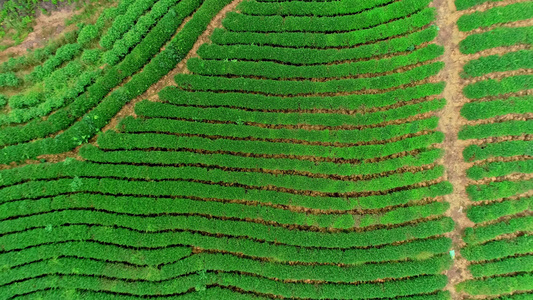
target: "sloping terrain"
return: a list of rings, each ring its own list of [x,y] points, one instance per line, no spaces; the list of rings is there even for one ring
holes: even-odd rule
[[[459,0],[455,11],[447,1],[411,0],[268,1],[264,0],[121,0],[116,7],[106,9],[96,23],[83,26],[61,47],[52,46],[0,65],[0,89],[6,106],[0,116],[0,266],[0,299],[123,299],[127,298],[226,299],[393,299],[401,300],[482,299],[531,299],[531,258],[531,125],[531,2],[477,2]]]

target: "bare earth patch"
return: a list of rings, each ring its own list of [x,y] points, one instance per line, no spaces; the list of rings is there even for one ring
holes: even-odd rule
[[[66,27],[65,25],[65,20],[73,16],[82,12],[84,10],[74,10],[74,5],[68,5],[60,7],[53,11],[48,15],[43,14],[39,9],[37,12],[33,32],[29,33],[25,40],[19,45],[11,47],[1,52],[0,53],[0,61],[4,61],[13,56],[19,56],[25,54],[28,49],[43,47],[49,39],[53,39],[62,33],[70,31],[77,27],[74,23]]]

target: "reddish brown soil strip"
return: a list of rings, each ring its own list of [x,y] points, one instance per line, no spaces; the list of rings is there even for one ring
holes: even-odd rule
[[[515,45],[507,47],[499,47],[487,49],[473,54],[463,54],[463,56],[458,58],[465,62],[487,56],[494,55],[501,55],[510,52],[515,52],[521,50],[529,50],[532,48],[531,45],[525,44],[518,44],[520,45]],[[464,38],[468,35],[464,34]]]
[[[478,180],[469,180],[468,184],[471,185],[484,185],[489,184],[493,182],[512,181],[524,181],[533,179],[533,173],[513,173],[504,176],[483,178],[483,179]]]
[[[468,181],[465,173],[467,166],[463,163],[462,152],[465,146],[464,141],[458,140],[458,133],[464,120],[460,115],[460,110],[465,102],[465,98],[462,94],[461,79],[458,72],[464,67],[458,45],[462,38],[455,24],[460,14],[456,11],[454,0],[435,0],[431,5],[437,8],[438,16],[436,24],[440,28],[437,43],[445,47],[443,58],[445,66],[440,75],[440,79],[447,82],[443,95],[446,100],[447,104],[441,113],[441,117],[438,129],[446,135],[443,147],[445,154],[443,161],[447,171],[445,177],[454,187],[453,193],[444,197],[451,204],[447,215],[453,218],[456,225],[455,230],[449,235],[453,242],[452,248],[455,252],[455,259],[453,265],[446,273],[448,277],[448,284],[445,289],[451,293],[452,299],[464,299],[466,295],[455,290],[456,284],[472,277],[466,267],[468,263],[460,254],[460,250],[465,244],[462,239],[462,235],[465,228],[474,225],[466,216],[465,211],[469,202],[465,188]]]
[[[477,82],[488,80],[498,80],[498,81],[508,77],[514,76],[527,75],[532,75],[533,73],[533,69],[517,69],[519,70],[502,71],[496,72],[492,72],[479,77],[464,79],[463,80],[464,85],[468,85],[473,84]]]

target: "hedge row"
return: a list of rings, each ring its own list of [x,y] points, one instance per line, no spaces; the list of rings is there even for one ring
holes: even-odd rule
[[[207,250],[228,251],[235,254],[269,259],[275,261],[284,262],[326,263],[358,264],[372,262],[382,262],[390,260],[421,259],[421,252],[425,253],[426,258],[449,251],[451,244],[451,239],[444,237],[412,241],[395,245],[386,245],[375,248],[331,249],[306,248],[269,243],[259,243],[246,239],[192,235],[186,240],[181,240],[171,237],[159,247],[140,247],[135,244],[116,244],[113,235],[126,232],[117,229],[103,230],[98,230],[94,227],[88,229],[96,235],[90,238],[79,231],[85,227],[78,226],[74,230],[64,227],[52,227],[51,231],[46,233],[64,234],[64,240],[57,239],[57,242],[47,242],[31,245],[25,248],[9,247],[1,255],[12,265],[21,265],[36,260],[64,256],[76,256],[122,262],[140,265],[156,265],[167,264],[189,255],[192,247],[183,245],[192,242],[191,246],[197,246]],[[150,237],[145,234],[137,237],[142,241]]]
[[[282,110],[286,109],[293,110],[318,109],[361,109],[377,107],[383,107],[439,94],[444,90],[444,82],[423,84],[413,87],[407,87],[381,93],[371,94],[356,94],[332,97],[328,96],[319,96],[291,97],[289,102],[287,97],[269,96],[236,92],[228,92],[222,93],[195,91],[184,91],[179,89],[174,86],[168,86],[161,90],[159,97],[162,101],[180,105],[186,105],[210,107],[220,107],[218,106],[252,109],[275,110]]]
[[[309,16],[333,16],[347,14],[355,14],[366,10],[385,5],[394,1],[391,0],[374,0],[361,2],[356,0],[330,1],[303,1],[263,2],[247,0],[241,2],[237,8],[241,12],[248,15],[277,15],[286,16],[290,15]]]
[[[528,255],[526,256],[512,257],[503,259],[498,261],[494,261],[486,263],[480,264],[471,264],[468,268],[474,277],[485,277],[504,274],[508,273],[521,272],[533,272],[533,255]]]
[[[17,109],[22,109],[35,106],[43,101],[44,101],[44,93],[36,91],[37,90],[30,90],[30,91],[23,94],[22,93],[11,96],[8,101],[10,108]]]
[[[314,191],[325,193],[352,193],[366,191],[380,191],[398,188],[436,179],[443,175],[444,170],[441,165],[428,170],[398,173],[387,176],[382,176],[364,180],[352,181],[344,181],[322,178],[314,178],[297,175],[283,175],[255,172],[227,171],[216,169],[183,166],[178,168],[172,167],[160,167],[156,166],[148,168],[144,166],[88,163],[81,167],[64,172],[65,176],[104,177],[109,177],[125,179],[132,178],[141,180],[147,178],[158,182],[167,181],[174,181],[178,182],[196,180],[203,182],[211,182],[221,190],[225,189],[219,185],[223,183],[231,183],[248,188],[270,186],[297,190]],[[74,170],[78,171],[72,174]]]
[[[81,288],[94,291],[113,291],[113,293],[128,294],[139,297],[156,296],[169,296],[184,293],[193,288],[203,290],[214,284],[224,287],[235,287],[244,292],[257,292],[263,294],[278,295],[287,298],[292,297],[318,299],[330,298],[353,299],[367,299],[393,297],[424,293],[430,293],[445,287],[447,280],[446,275],[431,275],[399,280],[355,285],[349,285],[338,283],[328,283],[312,284],[301,282],[293,282],[287,283],[270,279],[229,273],[198,272],[163,283],[142,282],[114,281],[112,285],[102,289],[101,278],[78,275],[74,273],[50,275],[43,277],[29,279],[14,285],[0,287],[0,293],[9,297],[14,297],[20,294],[29,293],[50,287],[72,289]]]
[[[11,109],[9,114],[0,115],[0,124],[15,123],[24,123],[40,117],[46,116],[53,111],[64,106],[72,101],[85,92],[90,85],[96,81],[103,71],[100,68],[93,71],[88,71],[81,74],[74,83],[69,83],[69,87],[64,88],[56,92],[52,95],[48,95],[42,102],[35,106],[22,109]],[[35,127],[31,124],[29,128],[27,123],[26,125],[13,127],[7,127],[0,129],[0,143],[4,145],[13,144],[30,140],[34,138],[36,133],[32,131]],[[38,120],[33,124],[40,124]],[[40,130],[48,130],[44,128]]]
[[[471,295],[495,295],[511,293],[518,291],[524,291],[533,290],[533,273],[521,273],[512,276],[492,277],[484,279],[471,280],[460,283],[455,287],[459,291],[463,291]]]
[[[144,13],[152,7],[157,0],[136,0],[129,5],[125,13],[114,18],[113,24],[111,26],[100,39],[99,44],[102,47],[106,49],[111,49],[116,41],[131,28]]]
[[[351,47],[362,44],[378,41],[412,32],[428,25],[435,19],[435,10],[432,8],[427,8],[406,18],[393,21],[367,29],[352,31],[341,33],[304,33],[296,32],[268,33],[232,32],[217,28],[214,31],[210,39],[215,43],[223,45],[241,44],[272,45],[288,47],[308,47],[317,48],[340,47]]]
[[[47,260],[26,265],[3,272],[0,276],[0,286],[19,280],[23,281],[29,274],[36,277],[45,274],[68,273],[73,269],[78,269],[80,274],[108,277],[120,280],[128,280],[143,282],[145,278],[149,276],[148,282],[160,284],[186,275],[198,272],[243,273],[264,278],[284,280],[313,280],[340,283],[360,282],[371,281],[386,278],[398,278],[413,277],[423,275],[435,275],[445,270],[451,263],[449,256],[445,255],[422,260],[398,262],[391,262],[354,266],[341,267],[333,265],[290,265],[238,257],[232,255],[217,253],[200,253],[160,267],[155,270],[150,266],[144,267],[138,266],[125,268],[121,268],[121,264],[70,257],[60,258],[56,261]]]
[[[456,0],[455,3],[457,10],[464,10],[473,6],[474,6],[489,2],[495,2],[504,1],[502,0]]]
[[[491,137],[508,136],[518,136],[525,135],[533,133],[533,119],[531,120],[512,120],[503,122],[495,123],[490,123],[475,125],[467,125],[463,126],[458,134],[459,139],[482,139]]]
[[[493,96],[497,96],[510,93],[517,92],[524,90],[533,89],[533,75],[517,75],[503,78],[499,80],[491,79],[476,82],[467,86],[463,90],[463,94],[467,97],[473,99],[477,99],[485,97]]]
[[[211,215],[217,217],[237,218],[243,220],[265,220],[289,225],[293,224],[322,227],[341,228],[362,227],[379,224],[384,225],[398,224],[443,213],[449,205],[444,202],[436,202],[423,206],[400,207],[383,213],[366,214],[357,225],[354,220],[360,217],[347,212],[331,214],[313,212],[309,213],[304,213],[260,205],[244,205],[237,203],[230,203],[214,201],[202,201],[183,198],[159,198],[155,204],[150,198],[142,197],[118,197],[98,195],[74,194],[68,197],[62,196],[51,198],[44,198],[25,203],[20,202],[6,203],[0,211],[0,215],[2,219],[23,215],[40,214],[52,211],[74,210],[114,212],[120,214],[143,215],[149,218],[159,215],[168,214],[172,215],[181,214]],[[19,209],[25,204],[26,209]]]
[[[67,32],[59,38],[51,40],[47,46],[40,48],[32,50],[28,50],[27,54],[16,57],[12,57],[7,60],[0,65],[0,73],[15,72],[27,67],[42,63],[56,52],[59,47],[66,43],[75,43],[79,31],[77,29]]]
[[[127,12],[129,8],[136,0],[121,0],[116,7],[110,7],[105,9],[100,15],[95,24],[89,24],[84,26],[81,30],[78,36],[77,42],[84,47],[97,38],[101,36],[108,22],[109,21],[113,20]]]
[[[482,33],[469,35],[459,43],[459,49],[464,54],[473,54],[488,49],[498,47],[507,47],[515,45],[524,44],[529,45],[533,44],[533,26],[527,27],[501,27]]]
[[[469,197],[472,201],[493,200],[504,198],[523,193],[533,189],[533,178],[528,180],[510,181],[506,181],[492,182],[488,184],[480,185],[471,185],[467,186],[466,190]]]
[[[7,72],[5,73],[0,73],[0,88],[7,87],[14,87],[18,86],[21,82],[20,78],[17,77],[15,73],[11,72]]]
[[[506,234],[511,234],[517,232],[529,232],[533,230],[533,216],[527,216],[525,217],[516,217],[507,221],[500,222],[480,227],[472,228],[466,228],[463,239],[466,243],[471,244],[477,244],[491,240],[501,235]]]
[[[212,151],[222,151],[232,153],[244,153],[274,155],[284,155],[311,156],[328,158],[351,159],[366,159],[386,156],[406,151],[425,148],[431,145],[442,142],[444,135],[440,132],[434,132],[389,143],[348,147],[340,147],[296,144],[247,140],[217,139],[212,139],[197,137],[177,136],[147,133],[143,134],[119,134],[107,132],[98,139],[99,147],[106,149],[136,150],[149,148],[172,149],[194,149]]]
[[[206,286],[205,289],[201,288],[192,290],[180,296],[180,299],[189,300],[219,299],[242,300],[255,300],[264,299],[262,300],[272,299],[267,296],[261,296],[250,293],[241,293],[226,287],[221,287],[214,285],[216,286]],[[136,299],[136,297],[119,294],[110,294],[100,291],[92,291],[84,289],[69,290],[61,288],[57,288],[55,289],[46,289],[23,296],[17,296],[20,300],[29,299],[35,299],[32,297],[48,297],[51,299],[59,299],[68,291],[73,298],[80,298],[94,300],[113,300]],[[438,291],[430,294],[426,294],[412,295],[404,297],[396,297],[395,300],[445,300],[449,299],[449,292],[442,291]],[[514,295],[512,299],[515,300],[523,300],[526,298],[516,298],[520,295]]]
[[[384,141],[395,138],[404,138],[410,135],[421,132],[434,130],[438,124],[438,118],[434,117],[398,124],[387,125],[382,127],[375,127],[363,129],[343,130],[322,130],[288,129],[283,128],[277,129],[265,128],[253,126],[236,124],[195,122],[176,120],[161,118],[136,119],[132,117],[123,119],[120,124],[123,132],[130,133],[168,133],[180,135],[208,136],[226,138],[246,139],[253,138],[257,140],[279,142],[286,142],[286,140],[294,140],[311,142],[330,143],[344,143],[340,146],[354,145],[357,143],[373,143],[379,141]]]
[[[245,200],[257,203],[268,203],[286,205],[302,206],[310,208],[321,209],[347,210],[356,209],[375,209],[417,202],[422,199],[445,195],[451,193],[451,186],[447,181],[419,188],[401,190],[379,195],[360,197],[328,197],[310,196],[255,189],[248,190],[242,187],[231,187],[221,188],[217,186],[193,182],[179,181],[159,181],[157,182],[139,182],[149,190],[144,191],[138,190],[139,195],[156,196],[193,196],[201,198],[214,198],[224,200]],[[94,182],[81,179],[73,175],[72,171],[64,175],[65,171],[57,168],[66,166],[58,165],[58,167],[33,167],[23,168],[19,171],[8,172],[2,173],[3,186],[7,186],[20,183],[14,186],[6,187],[2,194],[6,198],[1,202],[8,202],[28,198],[31,193],[34,197],[54,196],[58,189],[51,189],[47,191],[36,190],[29,192],[25,190],[25,186],[39,184],[57,185],[60,190],[74,192],[85,186],[83,182]],[[27,180],[46,179],[52,179],[66,175],[71,179],[61,179],[44,183],[34,183],[34,181],[23,182]],[[103,179],[115,184],[130,184],[121,180]],[[76,170],[85,166],[81,165],[67,165]],[[126,191],[120,191],[125,194],[131,193]],[[37,176],[36,171],[42,171]],[[181,185],[181,189],[176,187]]]
[[[489,101],[471,102],[465,103],[461,109],[461,115],[469,120],[485,119],[488,118],[514,113],[518,114],[533,113],[533,96],[523,96],[521,97],[510,97],[506,99],[501,99]]]
[[[510,52],[500,55],[483,56],[475,60],[472,60],[465,64],[463,68],[463,73],[460,75],[464,78],[481,76],[489,73],[533,68],[533,50],[518,50],[520,51]]]
[[[294,230],[276,226],[242,221],[213,219],[195,216],[163,216],[153,220],[142,217],[115,215],[99,212],[67,211],[68,215],[61,212],[57,221],[48,219],[49,224],[41,227],[36,227],[31,224],[27,224],[1,236],[0,241],[11,248],[25,247],[46,242],[53,242],[56,235],[37,235],[35,231],[41,232],[49,225],[54,226],[61,241],[66,237],[60,232],[61,228],[77,227],[75,224],[88,224],[87,226],[97,227],[107,232],[113,227],[121,229],[123,235],[115,237],[114,243],[133,245],[140,247],[156,247],[169,244],[167,240],[170,235],[182,238],[181,243],[186,243],[187,237],[191,235],[208,236],[212,235],[216,236],[221,235],[263,243],[265,242],[305,247],[345,248],[377,246],[416,239],[422,239],[452,231],[454,224],[450,217],[429,220],[425,220],[412,224],[404,225],[392,228],[383,228],[365,231],[347,231],[323,233],[319,232]],[[153,187],[157,185],[144,182],[130,182],[103,178],[99,181],[111,185],[98,191],[98,179],[89,179],[85,178],[81,181],[84,190],[103,193],[132,192],[130,188]],[[26,187],[45,188],[51,189],[46,194],[55,194],[71,190],[72,179],[32,184],[21,184]],[[146,239],[140,240],[138,235],[146,235]],[[168,187],[168,184],[156,184],[160,187]],[[70,219],[67,215],[76,216]],[[158,196],[158,192],[152,196]]]
[[[264,169],[271,170],[292,170],[320,174],[337,175],[344,176],[374,174],[393,171],[403,167],[412,166],[421,166],[433,163],[442,156],[442,150],[438,149],[434,149],[415,154],[411,154],[378,162],[365,162],[358,164],[338,164],[331,162],[314,162],[306,160],[291,159],[285,158],[277,158],[247,157],[228,154],[214,153],[205,154],[192,152],[180,151],[115,151],[105,152],[98,148],[91,146],[85,146],[80,149],[80,154],[84,159],[99,162],[126,163],[144,163],[160,165],[198,164],[209,165],[215,165],[232,168]]]
[[[435,62],[417,67],[404,72],[387,75],[366,78],[344,79],[332,80],[321,82],[316,82],[308,80],[304,81],[264,80],[245,78],[210,77],[206,76],[185,74],[176,74],[175,81],[178,87],[183,89],[205,91],[227,91],[258,92],[271,95],[295,95],[319,93],[328,93],[353,92],[357,91],[386,89],[422,80],[435,75],[443,68],[444,62]]]
[[[478,28],[485,28],[492,25],[529,19],[533,17],[533,3],[529,2],[522,2],[520,3],[514,3],[504,6],[499,6],[480,12],[474,12],[474,13],[461,16],[457,21],[457,25],[460,31],[469,31]]]
[[[115,42],[110,50],[105,52],[102,57],[102,61],[110,65],[116,65],[124,56],[128,54],[131,49],[140,42],[141,42],[144,37],[157,22],[162,17],[167,13],[170,8],[176,5],[179,0],[160,0],[155,3],[148,13],[140,17],[130,29],[125,33],[123,37]]]
[[[275,62],[263,61],[238,61],[208,60],[196,58],[192,58],[188,60],[187,65],[188,70],[196,74],[203,75],[210,75],[257,76],[272,79],[289,79],[336,78],[360,75],[361,74],[374,74],[393,71],[400,68],[417,64],[434,59],[443,54],[444,50],[443,47],[432,44],[404,55],[395,56],[391,58],[369,60],[339,64],[327,65],[300,66],[280,64]]]
[[[466,173],[469,178],[476,180],[489,177],[495,177],[508,175],[514,173],[533,173],[533,162],[532,158],[527,160],[509,161],[510,162],[497,161],[474,166],[468,169]]]
[[[60,153],[71,150],[91,137],[113,117],[127,101],[139,95],[151,85],[173,68],[176,64],[192,47],[195,40],[205,29],[209,21],[226,2],[217,2],[217,4],[197,11],[194,16],[173,39],[162,52],[143,68],[143,72],[137,74],[121,88],[116,90],[79,122],[54,138],[43,139],[35,142],[1,149],[0,162],[6,163],[47,153]],[[195,10],[200,3],[195,2],[183,1],[178,13],[171,9],[154,28],[123,62],[112,69],[91,88],[95,92],[78,99],[78,103],[86,109],[76,110],[77,114],[73,116],[62,110],[62,115],[55,114],[49,117],[46,122],[50,122],[54,115],[64,122],[59,126],[65,127],[74,121],[73,117],[83,113],[98,103],[98,101],[121,80],[143,67],[144,63],[158,53],[161,47],[175,32],[184,18]],[[55,128],[48,125],[38,127],[48,129]],[[69,123],[65,122],[63,118],[67,119]]]
[[[401,53],[418,49],[423,44],[431,41],[437,36],[438,30],[434,25],[427,28],[410,33],[402,36],[355,47],[335,49],[297,48],[276,47],[263,45],[261,46],[248,44],[230,45],[219,45],[215,43],[205,43],[200,46],[197,53],[202,59],[229,59],[252,60],[261,60],[272,61],[297,65],[304,65],[323,64],[351,60],[369,58],[374,56]]]
[[[471,261],[480,261],[497,259],[518,254],[525,254],[530,253],[533,246],[533,236],[527,234],[515,238],[498,240],[485,243],[480,245],[476,244],[465,246],[461,251],[462,256]]]
[[[137,103],[135,107],[135,112],[137,116],[148,117],[156,117],[192,120],[196,121],[207,120],[214,120],[235,123],[253,123],[283,125],[294,125],[303,124],[327,126],[332,127],[348,125],[357,126],[365,126],[409,118],[417,115],[439,110],[443,108],[446,100],[441,98],[412,104],[401,105],[392,109],[384,110],[368,113],[362,112],[351,114],[327,113],[308,113],[299,111],[283,112],[258,110],[254,111],[223,107],[206,108],[194,106],[185,106],[145,100]],[[165,95],[165,100],[173,101],[188,92],[175,94],[171,98]],[[332,97],[329,99],[335,99],[338,97]],[[217,94],[223,96],[228,94]]]
[[[222,22],[224,28],[236,32],[329,32],[342,32],[365,29],[395,20],[401,19],[419,11],[428,6],[430,0],[404,0],[393,2],[389,5],[381,6],[355,14],[340,15],[323,17],[311,16],[253,16],[232,12],[228,13]]]
[[[501,202],[497,202],[485,205],[474,206],[470,207],[467,211],[467,217],[474,222],[478,223],[495,220],[499,218],[504,216],[517,214],[526,211],[531,210],[533,206],[533,197],[531,196],[529,197],[522,198],[515,200],[505,200]]]
[[[533,141],[521,140],[514,141],[507,141],[495,143],[488,143],[480,145],[471,145],[465,148],[463,152],[463,156],[466,161],[471,161],[482,160],[487,159],[493,157],[508,157],[520,155],[530,156],[533,155]]]
[[[56,51],[55,55],[51,57],[42,64],[34,68],[30,74],[26,75],[25,80],[35,83],[40,81],[47,77],[58,67],[65,62],[72,60],[76,56],[80,53],[81,49],[80,45],[76,43],[72,44],[67,44],[61,47]]]

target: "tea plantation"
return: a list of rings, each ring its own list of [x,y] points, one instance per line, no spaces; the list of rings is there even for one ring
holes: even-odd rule
[[[96,18],[42,47],[0,62],[0,299],[357,299],[434,300],[457,299],[533,299],[533,217],[531,210],[533,192],[533,97],[532,49],[533,9],[531,1],[405,0],[119,0]],[[445,163],[444,155],[451,150],[463,154],[455,159],[464,165],[468,207],[463,212],[452,209],[458,187],[447,180],[456,172]],[[455,50],[462,57],[460,74],[460,83],[443,76],[450,55],[440,41],[448,29],[462,37]],[[461,124],[448,124],[443,109],[452,103],[443,96],[446,88],[459,90]],[[448,24],[440,9],[442,4],[458,21]],[[464,227],[457,216],[462,214],[475,225]],[[453,150],[447,132],[464,148]]]

